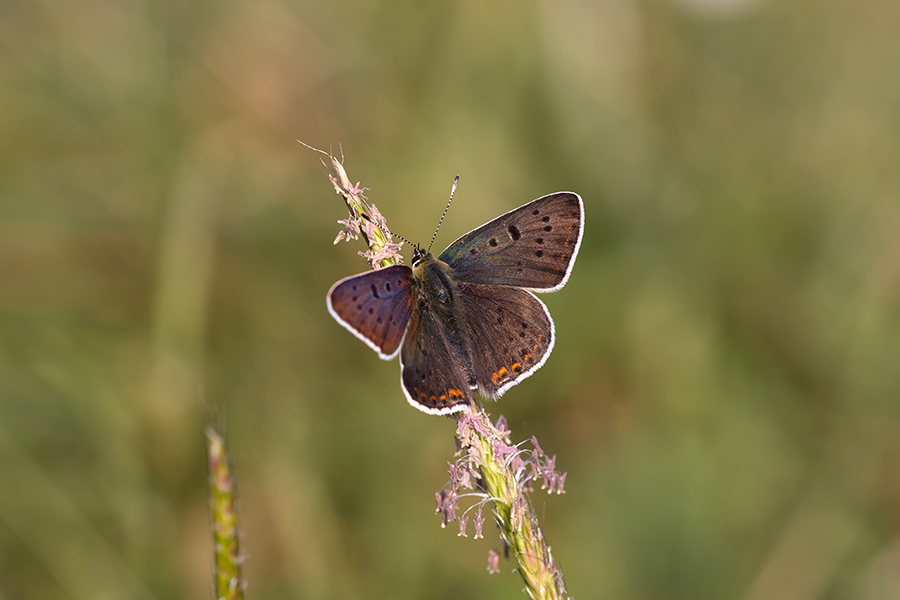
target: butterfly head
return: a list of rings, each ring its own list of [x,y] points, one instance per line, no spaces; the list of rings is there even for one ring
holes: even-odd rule
[[[423,251],[419,245],[415,245],[413,249],[412,260],[412,268],[415,269],[421,262],[429,257],[430,253],[427,251]]]

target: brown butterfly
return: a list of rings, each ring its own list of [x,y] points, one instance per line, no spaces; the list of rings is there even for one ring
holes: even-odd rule
[[[502,215],[460,237],[437,257],[415,246],[411,268],[401,264],[344,278],[333,285],[327,296],[328,310],[340,323],[388,361],[400,353],[402,390],[412,406],[431,414],[450,414],[471,405],[475,391],[496,398],[537,370],[547,359],[555,343],[555,325],[545,305],[531,292],[553,292],[563,288],[571,272],[583,236],[584,210],[580,195],[570,192],[559,192],[542,197]]]

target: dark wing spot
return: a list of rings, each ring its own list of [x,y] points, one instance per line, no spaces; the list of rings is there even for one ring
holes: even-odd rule
[[[543,256],[543,252],[542,250],[538,250],[534,253],[537,258],[541,258]]]
[[[540,219],[544,222],[549,222],[550,220],[550,216],[545,216]]]
[[[392,289],[390,282],[388,282],[385,284],[385,288],[388,293],[391,293]]]
[[[548,225],[543,228],[545,232],[549,232],[552,231],[553,227],[550,225]]]
[[[376,284],[372,284],[371,287],[372,295],[376,298],[380,298]]]
[[[508,231],[512,239],[515,241],[519,240],[521,236],[519,229],[514,225],[508,226]]]
[[[536,216],[540,214],[540,210],[539,209],[535,209],[532,211],[532,215]],[[548,217],[544,217],[545,220],[547,220],[550,218]]]
[[[491,238],[488,243],[489,243],[490,246],[495,247],[498,245],[496,238]]]
[[[534,241],[538,244],[542,244],[544,243],[544,239],[543,237],[539,237]]]

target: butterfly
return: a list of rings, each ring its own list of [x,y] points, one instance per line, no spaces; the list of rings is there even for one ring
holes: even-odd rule
[[[458,238],[436,258],[429,251],[414,247],[412,266],[396,265],[344,278],[333,285],[326,296],[330,315],[387,361],[400,354],[402,392],[412,406],[429,414],[452,414],[473,404],[475,392],[495,399],[540,368],[546,361],[555,343],[555,327],[547,307],[532,292],[554,292],[566,285],[581,243],[585,218],[582,197],[569,191],[546,195],[506,213]]]

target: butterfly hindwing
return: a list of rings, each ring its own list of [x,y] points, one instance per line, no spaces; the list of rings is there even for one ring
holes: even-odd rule
[[[410,267],[398,265],[349,277],[335,283],[327,294],[327,303],[330,313],[344,326],[377,352],[381,358],[386,360],[394,357],[399,348],[413,309],[415,295],[414,290],[415,281]]]
[[[579,248],[583,232],[583,203],[579,195],[571,192],[559,192],[542,197],[509,212],[465,234],[450,245],[438,258],[450,265],[453,278],[460,282],[518,287],[540,291],[555,291],[561,288],[567,280]]]
[[[459,352],[454,350],[443,330],[444,325],[430,309],[417,307],[412,316],[408,333],[401,351],[401,384],[408,401],[415,407],[432,414],[447,414],[461,410],[472,402],[473,391],[469,381],[471,377],[462,365]]]
[[[547,309],[541,301],[528,291],[505,287],[471,284],[464,284],[459,287],[456,297],[470,343],[471,365],[479,388],[486,394],[496,398],[518,382],[529,376],[545,362],[553,347],[555,340],[555,327]]]

